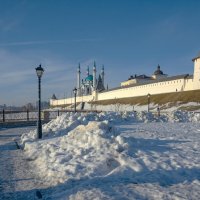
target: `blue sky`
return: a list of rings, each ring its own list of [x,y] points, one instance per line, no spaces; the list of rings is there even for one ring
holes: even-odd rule
[[[80,61],[81,64],[82,76],[85,76],[87,65],[92,69],[94,59],[97,64],[97,70],[100,71],[102,64],[105,66],[105,81],[109,88],[119,86],[121,81],[126,80],[131,74],[142,74],[151,75],[155,70],[159,63],[162,70],[170,76],[174,75],[188,73],[193,74],[193,64],[191,60],[200,50],[200,14],[199,9],[200,5],[200,1],[194,0],[104,0],[99,1],[89,0],[0,0],[0,89],[1,95],[0,100],[0,104],[16,105],[20,105],[37,100],[37,78],[35,72],[35,68],[41,63],[45,70],[42,80],[42,100],[48,100],[54,92],[58,98],[69,97],[72,89],[76,84],[76,69]]]

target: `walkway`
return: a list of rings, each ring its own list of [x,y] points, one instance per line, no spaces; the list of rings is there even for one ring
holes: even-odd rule
[[[22,150],[18,149],[14,141],[14,139],[18,138],[24,132],[30,131],[33,127],[27,128],[20,128],[4,129],[0,129],[0,199],[6,200],[9,199],[15,200],[26,199],[32,200],[33,199],[41,199],[41,193],[44,198],[45,192],[50,192],[46,186],[39,180],[35,177],[30,168],[27,161],[24,156]]]

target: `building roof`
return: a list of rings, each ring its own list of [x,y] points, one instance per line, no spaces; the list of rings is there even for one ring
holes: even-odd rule
[[[128,79],[128,80],[137,79],[151,79],[153,78],[145,75],[146,74],[138,75],[135,74],[134,77],[132,74]],[[163,73],[164,72],[160,70],[160,64],[159,66],[158,64],[157,69],[158,70],[154,71],[154,75],[167,75]]]
[[[141,75],[135,76],[136,79],[150,79],[152,77],[147,76],[145,74]]]
[[[146,74],[140,75],[136,75],[135,73],[135,76],[131,75],[128,80],[137,79],[151,79],[151,77],[144,75]]]

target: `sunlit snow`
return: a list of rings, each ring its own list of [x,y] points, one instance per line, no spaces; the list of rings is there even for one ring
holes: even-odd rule
[[[37,170],[39,176],[53,186],[58,186],[53,196],[54,199],[143,199],[197,199],[200,195],[200,114],[198,113],[176,111],[166,114],[162,114],[160,117],[155,114],[143,112],[119,112],[85,113],[68,113],[63,115],[43,126],[43,140],[37,140],[36,130],[26,133],[21,136],[21,144],[29,161]]]

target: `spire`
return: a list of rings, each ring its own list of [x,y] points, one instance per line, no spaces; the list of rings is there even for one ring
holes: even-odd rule
[[[99,76],[96,89],[97,89],[98,92],[100,92],[104,90],[105,90],[104,85],[103,85],[101,76],[99,74]]]
[[[87,68],[87,76],[89,76],[89,65]]]
[[[79,97],[80,93],[80,83],[81,85],[80,80],[81,79],[80,76],[81,73],[80,68],[80,62],[77,69],[77,94]]]
[[[93,91],[96,90],[96,64],[94,60],[93,73]]]
[[[104,65],[102,65],[101,73],[101,77],[103,86],[104,86],[104,74],[105,76],[104,69]]]
[[[94,61],[93,71],[94,69],[96,72],[96,62]]]
[[[81,73],[80,72],[80,62],[77,69],[77,72]]]
[[[56,96],[55,95],[54,93],[51,98],[53,100],[57,100]]]

